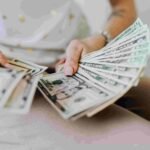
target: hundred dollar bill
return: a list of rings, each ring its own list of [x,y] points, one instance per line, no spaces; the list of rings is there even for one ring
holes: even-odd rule
[[[123,91],[122,89],[119,93],[119,91],[110,99],[102,104],[98,105],[97,105],[94,107],[92,107],[86,111],[78,115],[74,118],[72,119],[75,120],[86,114],[89,118],[90,117],[94,115],[105,108],[112,104],[125,94],[132,86],[131,87],[132,84],[129,85],[131,86],[127,86]],[[84,71],[84,75],[87,76],[85,72]],[[135,76],[135,80],[136,82],[136,78]],[[87,79],[90,80],[90,79],[91,78]]]
[[[130,45],[124,47],[122,44],[122,47],[118,47],[116,50],[115,48],[113,49],[108,53],[106,51],[105,55],[99,55],[92,59],[96,60],[98,59],[99,60],[100,60],[108,58],[117,57],[115,58],[119,57],[123,57],[122,56],[124,57],[125,54],[136,55],[141,55],[141,54],[145,55],[149,55],[150,53],[150,43],[147,37],[146,38],[142,37],[144,38],[138,38],[138,39],[133,41],[133,44],[130,43]],[[145,36],[147,36],[146,34]]]
[[[114,43],[121,39],[130,35],[131,35],[136,32],[144,26],[144,25],[140,18],[137,18],[135,22],[126,29],[120,34],[110,42],[110,44]]]
[[[111,51],[111,53],[113,52],[117,53],[116,52],[124,48],[131,47],[129,46],[135,45],[139,45],[146,42],[149,42],[149,32],[145,32],[144,34],[134,37],[136,38],[131,38],[131,40],[128,40],[123,42],[118,45],[113,45],[115,46],[109,47],[106,51],[105,47],[102,49],[98,51],[96,51],[95,50],[94,55],[90,55],[92,56],[87,59],[81,59],[81,62],[88,61],[98,58],[101,56],[104,56],[110,53]]]
[[[144,48],[146,49],[140,49],[136,51],[135,50],[131,51],[129,51],[121,53],[115,54],[104,58],[98,59],[97,57],[97,61],[102,61],[100,62],[107,61],[109,59],[110,60],[111,58],[111,60],[115,59],[119,59],[123,58],[128,57],[129,59],[133,57],[144,56],[148,56],[149,50],[149,48]]]
[[[104,92],[109,95],[113,96],[114,94],[114,92],[109,90],[104,87],[99,85],[98,83],[93,80],[93,81],[88,78],[88,76],[86,76],[81,73],[80,74],[78,69],[78,73],[75,74],[75,76],[81,79],[86,82],[86,83],[91,85],[91,86],[95,87],[100,90]],[[80,67],[79,69],[81,70]],[[92,81],[92,82],[91,83],[91,81]]]
[[[120,40],[116,43],[115,43],[108,45],[107,45],[101,49],[93,52],[89,54],[86,55],[90,55],[89,56],[85,58],[84,56],[82,59],[83,60],[88,60],[98,56],[104,55],[109,53],[115,50],[113,49],[116,48],[120,46],[121,45],[129,43],[131,44],[131,41],[134,39],[136,39],[141,36],[146,36],[146,39],[144,40],[146,43],[146,40],[149,41],[149,31],[148,27],[145,27],[145,28],[136,33],[136,34],[129,37],[127,37],[124,39]],[[136,43],[138,42],[134,43],[132,44],[138,44]]]
[[[113,80],[111,79],[107,76],[101,75],[97,73],[90,71],[86,69],[84,69],[80,67],[78,71],[79,76],[81,74],[83,76],[85,76],[85,81],[87,81],[86,77],[87,79],[88,77],[88,80],[97,84],[98,85],[100,86],[98,87],[102,87],[111,92],[115,94],[116,94],[122,91],[123,90],[125,90],[129,85],[122,84],[118,82],[113,79]]]
[[[147,63],[149,56],[148,55],[144,56],[146,55],[137,55],[139,56],[127,57],[122,57],[115,59],[116,58],[112,59],[107,59],[99,61],[99,62],[103,62],[101,63],[106,62],[110,63],[121,64],[123,66],[130,66],[128,65],[133,66],[139,67],[137,66],[141,67],[145,67]]]
[[[128,86],[123,90],[119,90],[121,91],[117,90],[119,91],[114,95],[116,96],[112,97],[109,101],[107,101],[104,103],[100,105],[98,105],[95,107],[91,108],[85,112],[83,113],[86,114],[87,117],[91,117],[96,114],[100,111],[112,104],[114,103],[121,97],[132,87],[132,83],[134,83],[134,85],[138,84],[138,79],[137,81],[138,77],[137,75],[136,77],[133,78],[135,79],[131,79],[130,77],[130,80],[128,79],[129,84],[127,84]],[[83,74],[86,76],[87,76],[85,73]],[[95,72],[98,74],[100,73]],[[76,116],[75,120],[77,118]],[[90,81],[90,78],[89,79]]]
[[[11,64],[11,68],[17,70],[26,72],[26,73],[31,75],[34,76],[40,74],[46,70],[47,68],[48,67],[38,65],[28,61],[15,59],[16,58],[10,58],[9,61],[10,66]]]
[[[97,74],[98,75],[102,76],[115,81],[119,83],[127,85],[134,84],[135,80],[135,78],[137,78],[140,74],[140,72],[137,73],[139,74],[137,74],[133,77],[129,77],[122,75],[111,73],[107,71],[108,72],[105,72],[101,70],[93,69],[95,68],[81,66],[81,70],[82,68],[90,71]]]
[[[15,72],[17,71],[1,68],[0,69],[0,107],[3,107],[6,102],[13,91],[14,89],[25,74],[22,72]]]
[[[26,75],[18,84],[9,97],[7,101],[3,107],[1,111],[3,111],[5,113],[10,113],[21,114],[25,114],[29,112],[33,99],[37,86],[38,81],[40,77],[38,76],[37,76],[33,78],[32,79],[30,75]]]
[[[149,45],[148,43],[147,47],[143,48],[145,49],[141,49],[138,51],[133,51],[135,53],[130,52],[132,51],[124,53],[120,54],[112,55],[110,59],[109,57],[105,59],[106,58],[102,59],[98,59],[98,56],[96,59],[96,57],[92,60],[89,61],[89,60],[86,62],[94,63],[96,61],[97,63],[101,63],[105,62],[110,63],[114,63],[123,64],[127,65],[128,64],[132,66],[135,65],[143,65],[143,67],[146,63],[148,59],[149,55]],[[141,37],[137,39],[133,42],[137,42],[142,40],[142,41],[147,37],[143,36],[141,39]]]
[[[137,54],[142,55],[140,54],[149,55],[150,51],[150,42],[142,42],[142,43],[134,45],[134,44],[128,47],[123,48],[116,51],[113,51],[104,55],[97,57],[96,56],[95,61],[96,59],[101,60],[107,58],[115,58],[113,57],[124,55],[124,53],[132,53],[134,56],[134,52],[137,56]]]
[[[143,28],[144,25],[142,23],[138,23],[136,22],[132,25],[119,35],[113,40],[105,47],[100,50],[100,54],[102,51],[106,51],[108,50],[112,47],[116,45],[117,45],[117,43],[121,41],[124,42],[126,39],[128,40],[133,38],[137,36],[137,34],[138,36],[140,31],[140,33],[144,33],[142,32],[145,31],[143,32],[148,31],[147,28],[147,26],[146,26]],[[91,53],[86,55],[82,58],[83,60],[86,59],[86,60],[93,56],[93,57],[95,56],[95,52],[93,52]],[[130,34],[130,38],[128,38],[129,36]],[[139,20],[138,18],[137,20]],[[139,32],[137,32],[138,30]],[[124,39],[125,36],[125,40]],[[129,31],[131,32],[128,32]]]
[[[57,74],[46,75],[40,79],[40,83],[39,81],[38,87],[42,93],[50,103],[63,117],[63,118],[68,119],[75,115],[88,109],[91,107],[98,105],[96,104],[101,104],[108,100],[113,96],[112,94],[108,94],[103,91],[92,86],[80,78],[76,77],[78,76],[68,77],[64,76],[64,74],[62,73],[55,73]]]
[[[131,41],[129,40],[133,39],[138,36],[141,35],[148,33],[149,33],[149,29],[148,25],[144,25],[140,28],[139,28],[130,34],[126,36],[115,42],[112,41],[107,44],[106,47],[108,47],[108,49],[116,45],[119,45],[124,42]]]
[[[116,75],[121,75],[125,77],[134,77],[138,74],[142,72],[141,71],[144,69],[142,67],[136,66],[138,67],[126,66],[122,66],[118,64],[112,63],[89,63],[85,62],[80,64],[81,67],[86,67],[84,68],[88,67],[89,69],[89,67],[98,71],[101,71],[105,73],[110,73]]]

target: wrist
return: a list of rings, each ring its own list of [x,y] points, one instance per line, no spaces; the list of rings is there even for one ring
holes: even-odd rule
[[[106,38],[100,34],[98,35],[94,35],[89,37],[85,39],[83,39],[83,42],[86,44],[89,49],[95,51],[93,50],[97,50],[100,49],[106,45]]]
[[[101,35],[102,36],[105,38],[105,45],[107,45],[112,39],[111,35],[106,31],[103,31],[100,33]]]

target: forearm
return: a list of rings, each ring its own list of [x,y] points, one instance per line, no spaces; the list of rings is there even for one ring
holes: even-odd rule
[[[94,51],[100,49],[105,46],[105,45],[107,41],[106,35],[104,33],[103,35],[99,33],[98,35],[92,36],[82,40],[73,40],[68,46],[66,52],[66,57],[65,61],[64,70],[65,75],[70,76],[76,73],[78,69],[79,65],[78,64],[79,60],[86,54],[92,51]],[[113,11],[107,22],[105,27],[104,30],[108,30],[107,31],[111,36],[113,38],[119,34],[126,28],[134,21],[136,17],[136,13],[134,4],[133,0],[110,0],[110,3]]]
[[[136,17],[137,19],[136,11],[135,7],[134,2],[133,0],[110,0],[110,2],[112,6],[112,12],[104,28],[104,30],[105,30],[109,33],[112,38],[116,37],[119,34],[135,21]]]
[[[112,12],[106,23],[104,28],[103,29],[103,30],[108,32],[112,39],[116,37],[118,35],[130,25],[134,22],[137,16],[136,15],[136,10],[134,5],[134,1],[132,0],[110,0],[110,3],[112,7]],[[106,42],[104,37],[100,34],[98,35],[94,35],[88,38],[84,39],[85,44],[89,47],[90,51],[98,50],[104,46],[105,46]]]

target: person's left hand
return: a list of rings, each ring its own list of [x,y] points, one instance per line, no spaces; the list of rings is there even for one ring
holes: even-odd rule
[[[0,65],[1,65],[5,67],[9,67],[9,64],[7,59],[4,54],[0,51]]]

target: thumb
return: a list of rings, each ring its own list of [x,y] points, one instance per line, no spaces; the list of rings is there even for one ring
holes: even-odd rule
[[[78,40],[73,40],[68,47],[66,51],[66,60],[64,66],[64,71],[65,75],[70,76],[71,76],[77,72],[78,68],[78,63],[80,59],[83,49],[83,47],[82,43]]]
[[[5,57],[1,51],[0,52],[0,65],[4,66],[5,67],[9,66],[7,58]]]

